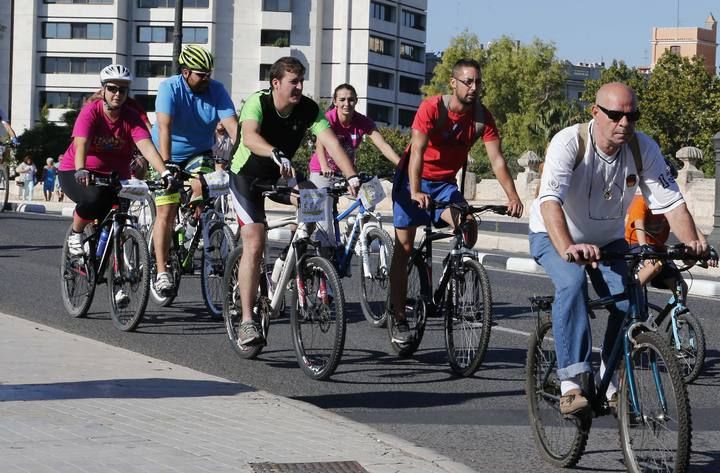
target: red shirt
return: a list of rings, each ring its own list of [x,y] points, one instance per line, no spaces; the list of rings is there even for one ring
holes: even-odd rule
[[[439,106],[442,96],[433,96],[420,103],[411,128],[427,135],[429,139],[428,145],[423,157],[423,167],[422,178],[437,181],[455,182],[455,176],[465,163],[469,152],[475,141],[475,114],[473,108],[461,114],[448,110],[446,119],[442,129],[435,130],[435,124],[439,116]],[[484,114],[484,128],[482,138],[484,142],[496,141],[500,139],[494,118],[486,108]]]

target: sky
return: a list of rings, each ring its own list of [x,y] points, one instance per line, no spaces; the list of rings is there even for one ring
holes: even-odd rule
[[[557,58],[575,63],[591,63],[604,62],[611,65],[613,59],[622,60],[630,66],[648,66],[650,62],[650,41],[653,27],[704,27],[705,20],[711,12],[716,20],[720,19],[720,0],[599,0],[592,2],[576,0],[428,0],[427,19],[427,38],[426,47],[428,52],[437,52],[447,48],[452,37],[467,29],[485,43],[506,35],[527,44],[535,38],[555,44]]]

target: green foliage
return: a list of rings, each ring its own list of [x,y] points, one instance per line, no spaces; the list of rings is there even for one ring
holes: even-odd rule
[[[430,83],[421,87],[421,90],[425,97],[450,93],[449,83],[452,73],[452,67],[460,58],[468,58],[477,60],[482,66],[485,60],[485,56],[482,45],[476,35],[466,29],[461,33],[452,39],[450,45],[443,52],[442,59],[436,66],[433,72],[433,77]]]
[[[307,130],[302,142],[302,143],[292,158],[292,165],[296,172],[308,177],[309,175],[309,170],[308,165],[315,148],[314,144],[315,142],[315,137]]]
[[[47,120],[47,109],[43,112],[41,111],[40,119],[38,123],[30,129],[26,130],[20,137],[20,144],[16,151],[16,159],[22,159],[27,155],[31,155],[34,163],[39,169],[43,167],[47,158],[51,156],[54,160],[59,155],[65,152],[71,141],[71,135],[72,129],[68,126],[62,126]],[[63,116],[63,120],[76,118],[77,112],[73,117],[73,113],[67,112]]]
[[[585,90],[580,101],[591,104],[595,102],[595,96],[600,87],[604,84],[612,82],[620,82],[629,86],[635,90],[639,101],[642,102],[642,97],[648,76],[635,69],[628,66],[622,61],[613,61],[612,65],[602,71],[599,79],[595,80],[585,80]]]
[[[567,127],[577,123],[589,120],[589,114],[579,102],[571,102],[555,99],[547,104],[543,110],[540,110],[538,116],[529,125],[529,130],[534,139],[533,141],[542,145],[532,150],[542,157],[550,141],[555,134],[561,130]]]
[[[395,169],[394,164],[387,159],[367,136],[356,151],[356,166],[357,170],[371,175],[388,176],[392,175]],[[400,157],[410,141],[410,133],[396,128],[380,128],[379,131],[387,142],[396,152]]]

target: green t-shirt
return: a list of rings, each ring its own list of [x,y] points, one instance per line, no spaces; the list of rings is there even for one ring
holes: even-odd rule
[[[248,98],[241,111],[239,120],[240,124],[247,119],[255,120],[259,124],[260,134],[268,143],[284,152],[287,157],[291,159],[301,144],[307,130],[316,135],[331,126],[317,104],[310,98],[302,96],[300,103],[296,105],[288,117],[281,117],[277,112],[274,106],[271,91],[266,89],[256,92]],[[240,142],[232,160],[231,171],[237,174],[270,179],[278,178],[280,174],[277,164],[269,157],[254,155],[244,144],[242,134]]]

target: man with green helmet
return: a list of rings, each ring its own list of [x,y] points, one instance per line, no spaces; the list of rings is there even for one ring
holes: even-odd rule
[[[212,156],[215,129],[218,122],[222,123],[234,144],[237,140],[238,124],[234,105],[227,91],[221,83],[211,78],[214,62],[212,54],[200,46],[186,45],[179,55],[180,73],[167,79],[160,84],[156,100],[156,122],[152,131],[152,138],[164,160],[189,171],[210,172],[214,171]],[[172,230],[179,204],[179,194],[159,192],[156,196],[157,213],[153,235],[153,241],[157,266],[156,292],[163,297],[174,295],[175,286],[171,273],[167,272],[166,265]],[[199,183],[193,183],[193,195],[201,195]]]

